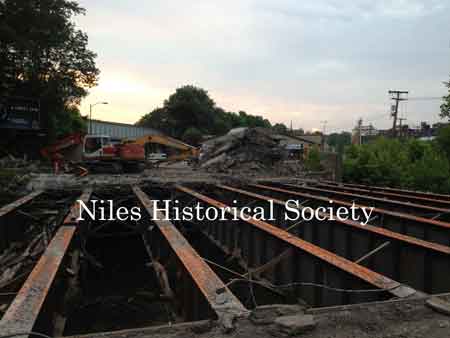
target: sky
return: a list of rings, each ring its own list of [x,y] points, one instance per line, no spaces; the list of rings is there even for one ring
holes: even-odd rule
[[[97,65],[101,71],[99,83],[82,102],[81,111],[83,115],[89,113],[89,104],[107,100],[108,104],[93,107],[93,118],[119,122],[134,123],[144,114],[162,105],[164,100],[180,86],[192,84],[206,89],[218,106],[230,111],[242,111],[266,117],[273,123],[280,122],[307,130],[322,129],[326,120],[326,132],[348,130],[354,127],[358,117],[380,129],[391,127],[389,90],[408,90],[411,100],[402,103],[399,110],[408,125],[417,125],[420,121],[439,122],[439,99],[419,99],[442,97],[447,92],[443,82],[450,79],[450,0],[375,1],[371,0],[319,0],[309,1],[287,0],[229,0],[225,1],[137,0],[120,1],[100,0],[78,0],[86,10],[86,15],[74,18],[77,26],[88,33],[90,49],[98,54]]]

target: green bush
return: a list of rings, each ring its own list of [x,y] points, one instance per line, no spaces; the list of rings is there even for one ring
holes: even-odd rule
[[[314,171],[320,171],[322,168],[320,161],[320,153],[318,148],[314,146],[308,151],[308,152],[307,156],[305,160],[305,166],[307,170]]]
[[[442,144],[446,144],[444,136],[440,141],[432,142],[421,141],[413,139],[402,141],[395,139],[389,139],[381,138],[372,143],[358,146],[351,146],[346,149],[344,160],[344,180],[366,184],[388,186],[445,193],[450,193],[450,165],[446,150],[442,148]]]

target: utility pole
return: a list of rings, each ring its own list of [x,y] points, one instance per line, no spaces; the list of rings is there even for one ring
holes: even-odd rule
[[[328,122],[327,120],[324,120],[319,122],[322,124],[322,132],[324,136],[326,132],[326,126]]]
[[[327,120],[324,120],[320,122],[322,125],[322,140],[321,144],[322,148],[322,151],[325,151],[325,140],[326,126],[328,122]]]
[[[406,118],[398,118],[399,124],[399,137],[403,137],[402,121],[407,120]]]
[[[403,94],[407,94],[410,92],[406,91],[390,90],[387,92],[392,95],[391,99],[395,101],[395,106],[393,106],[393,111],[391,111],[391,115],[393,119],[392,135],[395,139],[397,131],[396,129],[398,116],[398,112],[399,102],[402,101],[407,100],[407,98],[402,98],[401,95]]]
[[[358,121],[357,125],[358,127],[358,144],[361,145],[362,143],[362,126],[363,120],[361,117]]]
[[[92,108],[97,105],[106,105],[109,103],[107,102],[96,102],[98,103],[90,104],[89,107],[89,134],[93,133],[92,132]]]

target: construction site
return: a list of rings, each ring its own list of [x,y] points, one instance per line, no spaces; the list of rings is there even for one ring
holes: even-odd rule
[[[450,338],[450,93],[448,40],[450,1],[401,0],[376,2],[365,0],[339,1],[208,1],[0,0],[0,338]]]
[[[0,332],[2,337],[252,337],[300,336],[305,337],[449,337],[450,326],[450,195],[438,194],[340,182],[337,164],[325,165],[320,173],[307,171],[299,151],[308,152],[308,145],[299,138],[286,144],[286,138],[259,129],[243,128],[205,142],[199,149],[160,134],[134,137],[138,141],[117,142],[94,134],[66,138],[41,151],[44,160],[24,160],[10,156],[2,159],[2,168],[16,173],[15,179],[4,181],[0,212]],[[177,207],[206,207],[211,213],[232,206],[241,212],[232,219],[192,218],[188,220],[173,217]],[[332,218],[332,211],[353,206],[373,208],[367,223]],[[296,208],[319,212],[320,220],[309,217],[294,221],[283,217],[287,201],[296,201]],[[143,159],[141,169],[124,165],[123,158],[105,161],[117,148],[122,151],[131,145],[127,160]],[[171,201],[167,209],[155,208],[154,201]],[[267,211],[271,216],[266,220],[256,217],[255,210]],[[80,147],[83,159],[76,162],[73,150]],[[156,152],[155,147],[170,147],[172,152]],[[130,217],[127,211],[140,210],[140,217]],[[82,217],[87,212],[101,217]],[[92,205],[90,211],[81,206]],[[90,156],[96,151],[95,162]]]

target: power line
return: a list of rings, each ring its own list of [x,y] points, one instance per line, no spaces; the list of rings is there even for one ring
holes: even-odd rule
[[[408,97],[407,100],[410,101],[428,100],[442,100],[442,97],[433,97],[429,96],[431,97]]]

